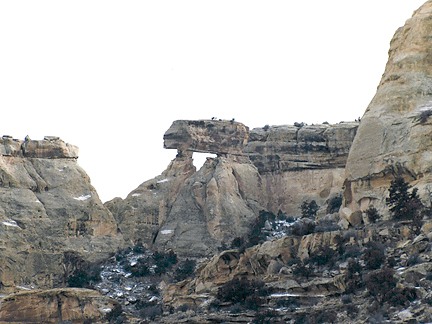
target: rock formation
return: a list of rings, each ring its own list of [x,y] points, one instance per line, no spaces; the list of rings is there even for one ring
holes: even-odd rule
[[[351,122],[332,125],[325,124],[306,126],[275,126],[252,129],[248,143],[243,151],[258,169],[262,179],[266,193],[267,209],[276,214],[279,210],[288,215],[295,216],[300,215],[300,206],[304,200],[314,200],[321,206],[325,205],[328,200],[341,193],[344,176],[345,163],[358,126],[358,122]]]
[[[220,246],[229,244],[233,238],[247,235],[260,210],[268,210],[276,214],[280,211],[289,215],[300,216],[300,206],[304,200],[315,200],[323,207],[331,199],[341,193],[345,162],[359,123],[342,123],[337,125],[289,126],[276,126],[253,129],[249,134],[249,128],[235,121],[205,120],[194,121],[180,120],[174,122],[164,135],[164,148],[179,150],[177,156],[160,176],[145,182],[129,194],[125,200],[117,198],[105,204],[113,213],[126,240],[131,244],[143,243],[149,246],[153,244],[157,248],[171,248],[183,255],[211,255]],[[209,158],[199,171],[194,170],[192,152],[205,152],[217,154],[217,158]]]
[[[105,317],[111,312],[120,305],[117,301],[103,297],[97,291],[85,289],[68,288],[64,289],[40,290],[28,291],[12,294],[2,300],[0,307],[0,324],[23,323],[45,324],[54,323],[74,323],[78,324],[106,322]]]
[[[384,212],[385,196],[391,180],[400,175],[417,187],[425,202],[430,202],[431,160],[432,114],[432,54],[431,50],[432,42],[431,34],[432,26],[432,2],[428,1],[413,14],[412,18],[406,21],[405,26],[397,30],[390,44],[389,59],[376,93],[362,119],[347,162],[344,197],[345,205],[353,212],[366,209],[370,205],[374,205]]]
[[[78,148],[68,144],[55,137],[47,137],[40,141],[27,140],[23,141],[14,139],[9,136],[3,136],[0,140],[0,255],[0,291],[13,292],[19,287],[31,287],[48,288],[61,286],[64,281],[63,256],[64,251],[75,251],[81,253],[84,259],[95,260],[105,257],[123,244],[122,236],[118,232],[116,223],[112,215],[102,204],[86,173],[77,165]]]
[[[247,157],[240,156],[249,134],[248,127],[233,121],[205,120],[207,121],[175,121],[164,137],[164,147],[178,150],[177,156],[160,176],[145,182],[129,194],[125,200],[116,199],[106,203],[116,218],[127,240],[134,244],[138,243],[153,244],[156,249],[172,249],[183,255],[212,255],[221,245],[230,243],[234,237],[246,235],[258,214],[262,208],[263,198],[259,173]],[[193,151],[219,154],[217,158],[209,159],[197,173],[193,164],[192,155]]]

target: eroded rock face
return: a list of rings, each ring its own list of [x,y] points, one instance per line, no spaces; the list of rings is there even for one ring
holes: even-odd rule
[[[176,149],[180,151],[202,152],[218,154],[241,154],[243,148],[247,141],[249,133],[249,129],[244,125],[235,121],[215,120],[178,120],[173,122],[172,126],[168,129],[164,135],[164,147],[168,149]]]
[[[401,175],[412,184],[420,188],[419,192],[424,199],[428,198],[430,190],[432,150],[430,150],[432,134],[432,67],[432,1],[428,1],[407,20],[405,26],[397,30],[390,44],[389,59],[376,94],[366,111],[363,117],[349,155],[346,168],[345,205],[353,211],[365,209],[372,204],[384,211],[386,191],[391,181],[396,175]]]
[[[245,235],[260,211],[264,209],[262,205],[263,198],[260,175],[255,167],[251,164],[247,158],[231,156],[227,157],[209,158],[202,168],[197,173],[192,163],[191,155],[180,154],[170,164],[166,171],[154,179],[145,182],[129,194],[125,200],[113,200],[105,204],[113,213],[127,241],[134,244],[140,243],[160,249],[172,249],[181,255],[200,256],[213,255],[222,244],[230,244],[233,238]]]
[[[263,181],[268,203],[266,207],[274,213],[281,211],[288,215],[297,216],[301,214],[300,209],[302,202],[314,200],[321,206],[326,205],[332,199],[340,194],[344,179],[344,169],[347,157],[358,127],[358,122],[352,122],[333,125],[326,124],[298,127],[289,125],[258,128],[253,129],[250,134],[249,141],[244,150],[259,171]]]
[[[261,128],[256,128],[252,130],[247,144],[243,152],[249,156],[251,160],[257,167],[261,173],[268,172],[278,172],[308,170],[316,170],[338,168],[344,168],[352,142],[353,142],[358,126],[358,122],[352,122],[333,125],[326,124],[298,127],[291,125],[274,126]]]
[[[155,241],[155,246],[167,249],[170,248],[184,255],[213,255],[222,244],[229,245],[235,237],[244,236],[249,233],[252,224],[255,220],[260,210],[264,209],[260,175],[257,170],[247,159],[237,158],[232,157],[209,159],[199,171],[188,178],[175,200],[172,204],[165,220],[161,226]]]
[[[116,198],[104,204],[113,214],[123,234],[125,241],[132,245],[143,244],[149,247],[152,243],[161,226],[167,218],[171,210],[172,206],[180,192],[185,185],[187,179],[193,175],[196,171],[192,158],[192,152],[187,152],[178,155],[161,175],[153,179],[146,181],[128,195],[126,199]]]
[[[106,256],[124,244],[122,236],[118,232],[116,223],[112,215],[102,204],[86,173],[77,164],[77,148],[58,139],[46,139],[42,141],[21,141],[3,137],[0,147],[0,219],[0,280],[1,291],[10,292],[16,290],[17,286],[48,288],[61,285],[64,280],[63,251],[75,251],[81,253],[85,259],[96,260]]]
[[[74,323],[79,324],[90,323],[106,323],[105,317],[110,312],[120,305],[117,301],[104,297],[94,290],[70,288],[68,289],[61,289],[28,291],[9,295],[1,300],[0,309],[0,324],[12,323],[17,324],[32,323],[37,324],[60,323]]]

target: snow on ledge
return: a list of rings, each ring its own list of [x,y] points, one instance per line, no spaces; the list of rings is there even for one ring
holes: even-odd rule
[[[141,196],[141,193],[136,193],[132,194],[132,197],[136,197]]]
[[[160,233],[164,235],[169,234],[170,234],[174,231],[170,229],[166,229],[168,230],[162,230]]]
[[[11,220],[7,221],[3,221],[3,223],[2,221],[3,225],[13,227],[19,227],[16,222],[17,221]]]
[[[91,194],[87,194],[89,195],[82,195],[78,197],[74,197],[75,200],[84,201],[90,198],[91,198]]]
[[[166,178],[167,179],[160,180],[156,182],[158,183],[162,183],[167,182],[170,180]]]

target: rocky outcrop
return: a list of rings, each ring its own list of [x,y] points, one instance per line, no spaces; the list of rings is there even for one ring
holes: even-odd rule
[[[116,301],[102,296],[94,290],[70,288],[68,289],[38,290],[12,294],[2,299],[0,305],[0,324],[22,324],[27,323],[31,324],[68,323],[84,324],[85,323],[107,323],[106,316],[121,305]]]
[[[230,244],[233,238],[247,235],[260,210],[268,210],[276,214],[280,211],[288,215],[299,216],[301,203],[306,200],[316,200],[325,214],[330,201],[341,194],[346,159],[358,126],[357,122],[334,125],[290,126],[276,126],[253,129],[250,135],[247,127],[235,121],[205,120],[194,121],[180,120],[174,122],[163,138],[165,148],[178,150],[177,156],[160,176],[145,182],[129,194],[125,200],[117,198],[105,204],[114,215],[125,238],[131,244],[143,243],[148,246],[173,250],[184,255],[211,255],[220,246]],[[205,152],[217,154],[217,158],[210,158],[198,172],[193,165],[193,152]]]
[[[66,250],[80,252],[85,259],[96,260],[106,256],[124,244],[112,214],[104,207],[84,170],[77,163],[78,148],[53,137],[47,137],[41,141],[28,140],[24,141],[16,140],[9,137],[3,137],[0,143],[0,235],[0,283],[1,291],[11,292],[16,290],[18,286],[48,288],[62,285],[64,281],[63,254]]]
[[[157,247],[171,248],[184,255],[213,255],[222,244],[230,244],[235,237],[244,236],[250,232],[251,225],[255,220],[260,210],[265,209],[262,205],[263,197],[261,190],[261,180],[256,168],[246,159],[231,157],[210,158],[199,171],[188,178],[179,194],[173,202],[165,220],[161,226],[155,241]]]
[[[411,19],[407,20],[405,26],[397,30],[390,44],[389,59],[376,93],[363,117],[349,155],[346,168],[346,176],[344,196],[345,205],[353,211],[366,209],[371,203],[385,212],[384,208],[386,192],[391,180],[396,176],[401,175],[413,185],[417,186],[424,200],[430,200],[431,162],[432,110],[432,54],[430,50],[432,43],[432,1],[428,1],[414,13]]]
[[[288,215],[296,216],[301,214],[300,207],[303,201],[315,200],[320,206],[324,206],[322,210],[325,213],[329,202],[340,194],[344,179],[345,165],[351,145],[355,137],[358,126],[358,122],[352,122],[333,125],[328,124],[305,126],[275,126],[253,129],[249,137],[249,141],[244,150],[259,171],[266,191],[267,203],[266,208],[276,214],[280,211]]]
[[[192,152],[184,152],[175,158],[161,175],[153,179],[146,181],[128,195],[126,199],[116,198],[104,204],[113,214],[121,231],[122,231],[125,241],[132,245],[142,244],[150,246],[154,240],[161,226],[167,219],[173,205],[186,182],[196,171],[192,158]]]
[[[168,149],[176,149],[179,151],[184,151],[201,152],[219,154],[241,154],[243,148],[248,138],[249,130],[245,125],[234,121],[216,120],[176,120],[164,135],[164,147]]]
[[[333,125],[325,124],[307,126],[301,126],[287,125],[256,128],[251,131],[248,142],[243,151],[251,160],[258,169],[261,174],[267,172],[279,172],[309,170],[315,170],[339,168],[344,168],[352,142],[353,142],[358,126],[358,122],[350,122]]]

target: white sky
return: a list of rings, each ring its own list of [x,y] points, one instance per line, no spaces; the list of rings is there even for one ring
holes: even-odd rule
[[[141,183],[160,174],[175,156],[177,151],[163,149],[163,134],[175,119],[207,119],[214,117],[242,122],[251,128],[300,122],[312,123],[349,121],[362,116],[375,92],[385,66],[390,41],[394,33],[426,0],[376,0],[348,1],[344,0],[274,1],[204,1],[133,1],[59,0],[0,1],[0,135],[11,135],[22,140],[27,134],[33,139],[41,139],[46,135],[60,136],[65,141],[80,147],[79,163],[90,176],[103,202],[118,196],[124,197]]]

